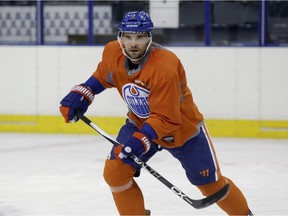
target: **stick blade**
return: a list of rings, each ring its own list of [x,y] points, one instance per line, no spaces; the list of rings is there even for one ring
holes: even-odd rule
[[[231,185],[227,184],[225,186],[215,193],[213,194],[212,195],[200,200],[194,200],[193,203],[193,207],[195,207],[197,209],[201,209],[209,206],[217,202],[223,198],[224,198],[227,193],[228,193],[230,186]]]

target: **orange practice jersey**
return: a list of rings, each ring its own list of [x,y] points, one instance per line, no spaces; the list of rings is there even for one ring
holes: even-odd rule
[[[127,104],[129,109],[128,114],[129,118],[133,120],[140,130],[144,122],[148,123],[158,135],[158,139],[152,141],[157,144],[169,148],[181,146],[191,137],[197,133],[199,127],[203,122],[203,117],[194,103],[191,92],[188,87],[184,69],[180,61],[175,54],[157,44],[153,43],[145,57],[143,59],[137,70],[133,71],[129,71],[127,58],[123,54],[118,41],[112,41],[105,46],[103,53],[102,59],[93,75],[104,87],[109,88],[116,87],[121,96]]]

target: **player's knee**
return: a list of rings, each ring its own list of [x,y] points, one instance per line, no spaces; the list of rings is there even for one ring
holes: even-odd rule
[[[106,182],[110,187],[113,193],[114,188],[116,190],[122,190],[127,189],[132,186],[133,180],[133,176],[135,172],[135,170],[129,165],[125,164],[118,160],[113,160],[107,159],[105,165],[104,169],[104,173],[103,175]]]
[[[225,177],[221,176],[220,179],[219,179],[215,182],[209,184],[198,186],[197,186],[200,191],[201,191],[203,195],[208,196],[216,192],[226,185],[227,183],[227,179],[226,181]]]

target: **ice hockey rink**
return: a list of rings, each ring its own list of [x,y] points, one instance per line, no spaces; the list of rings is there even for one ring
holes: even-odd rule
[[[102,177],[104,161],[112,145],[98,135],[59,135],[37,134],[0,133],[0,216],[28,216],[32,215],[45,216],[118,215],[110,192]],[[242,139],[214,138],[213,140],[221,167],[224,175],[231,178],[239,186],[246,197],[252,210],[255,215],[288,215],[288,158],[288,139]],[[152,211],[152,215],[226,215],[215,205],[200,210],[196,210],[186,203],[150,174],[143,169],[141,175],[137,180],[143,192],[146,203],[146,207]],[[189,184],[182,169],[177,161],[165,151],[161,151],[147,163],[153,168],[189,196],[194,199],[202,198],[200,192],[193,186]]]

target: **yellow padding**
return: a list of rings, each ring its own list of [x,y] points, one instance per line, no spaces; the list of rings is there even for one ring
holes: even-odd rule
[[[265,138],[288,138],[288,121],[256,120],[238,120],[216,119],[205,119],[206,123],[212,137],[230,137]],[[0,115],[0,132],[20,132],[43,133],[64,133],[87,134],[97,134],[96,132],[80,120],[76,123],[66,124],[62,116],[44,116],[22,115]],[[125,117],[96,117],[86,116],[90,119],[103,130],[112,135],[116,135],[121,127],[125,122]]]
[[[210,119],[206,119],[205,121],[212,137],[214,136],[221,137],[237,137],[258,138],[288,138],[288,121],[256,120],[236,120]]]
[[[95,134],[96,132],[86,124],[80,120],[75,123],[68,123],[70,124],[65,123],[62,116],[34,116],[26,115],[28,116],[16,115],[0,115],[0,132],[22,132],[45,133],[64,133],[87,134]],[[89,117],[92,121],[105,131],[110,134],[117,134],[120,128],[125,122],[125,117]]]

